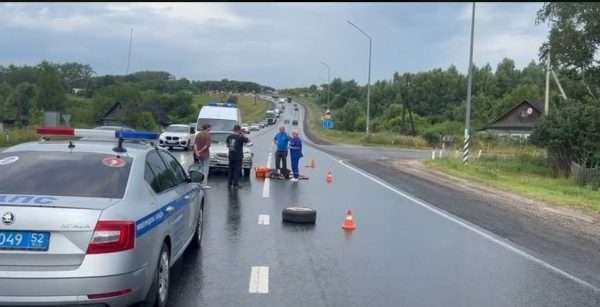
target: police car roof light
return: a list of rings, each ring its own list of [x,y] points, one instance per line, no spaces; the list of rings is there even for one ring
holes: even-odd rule
[[[79,137],[98,138],[114,138],[116,139],[121,138],[129,140],[154,140],[159,138],[159,134],[157,133],[138,131],[133,132],[129,131],[124,131],[116,130],[118,131],[89,129],[80,129],[55,127],[45,127],[41,128],[36,128],[36,133],[39,135],[71,136]]]

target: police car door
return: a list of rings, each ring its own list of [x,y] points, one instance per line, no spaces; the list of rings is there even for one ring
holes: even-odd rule
[[[186,242],[192,235],[195,230],[195,225],[197,213],[195,203],[196,198],[198,194],[194,187],[188,183],[186,173],[180,164],[171,154],[166,151],[160,151],[160,154],[168,168],[174,175],[174,179],[176,184],[175,190],[178,196],[176,201],[175,208],[177,217],[173,222],[173,232],[180,244],[179,249],[183,249]]]
[[[157,203],[156,209],[159,209],[166,217],[165,219],[168,224],[169,231],[168,232],[171,236],[173,257],[178,254],[183,244],[183,238],[180,232],[181,226],[184,219],[185,206],[182,202],[183,196],[179,190],[181,185],[172,169],[168,167],[167,162],[159,154],[159,150],[153,150],[146,156],[146,161],[153,173],[158,186],[158,191],[155,196]]]

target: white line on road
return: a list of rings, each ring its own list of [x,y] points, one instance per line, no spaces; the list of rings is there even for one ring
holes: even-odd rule
[[[340,164],[352,170],[377,183],[403,197],[425,208],[474,232],[493,242],[494,242],[542,266],[571,280],[596,292],[600,292],[600,289],[591,284],[568,273],[513,246],[497,238],[490,234],[470,225],[456,217],[448,214],[440,210],[432,205],[418,199],[397,189],[385,182],[368,173],[358,169],[348,164],[341,160],[337,160]]]
[[[263,189],[263,198],[269,198],[270,190],[270,178],[265,178]],[[272,153],[271,151],[268,156],[267,164],[267,168],[269,168],[271,167]]]
[[[269,225],[270,223],[270,216],[268,215],[259,215],[258,220],[258,224],[261,225]]]
[[[254,266],[251,268],[251,272],[249,288],[249,293],[253,293],[268,294],[269,292],[269,267],[265,266]]]

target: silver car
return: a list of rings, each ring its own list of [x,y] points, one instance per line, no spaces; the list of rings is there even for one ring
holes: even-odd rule
[[[89,140],[101,137],[98,130],[72,129],[74,136],[86,137],[88,140],[30,142],[11,147],[0,154],[0,305],[72,305],[125,306],[140,302],[164,307],[168,300],[170,268],[189,245],[200,247],[203,225],[204,193],[200,183],[204,175],[191,168],[187,174],[179,162],[166,150],[140,140],[126,140],[144,133],[106,131],[107,135],[101,139]],[[69,134],[69,128],[42,128],[38,134]],[[106,140],[107,136],[122,133],[120,140]]]
[[[210,169],[229,169],[229,150],[226,143],[227,137],[232,134],[232,132],[214,131],[210,131],[211,136],[210,157],[209,163],[210,165]],[[252,168],[253,162],[253,154],[250,148],[245,145],[244,148],[242,166],[244,176],[249,176]]]

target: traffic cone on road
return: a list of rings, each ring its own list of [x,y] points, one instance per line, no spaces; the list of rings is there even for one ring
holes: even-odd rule
[[[328,183],[332,183],[333,179],[333,175],[332,177],[331,171],[329,171],[327,176],[326,178],[326,182]]]
[[[353,220],[351,208],[347,212],[347,214],[344,222],[342,226],[343,229],[348,230],[354,230],[356,227]]]
[[[313,158],[310,163],[310,168],[314,168],[313,169],[315,168],[315,162]]]

